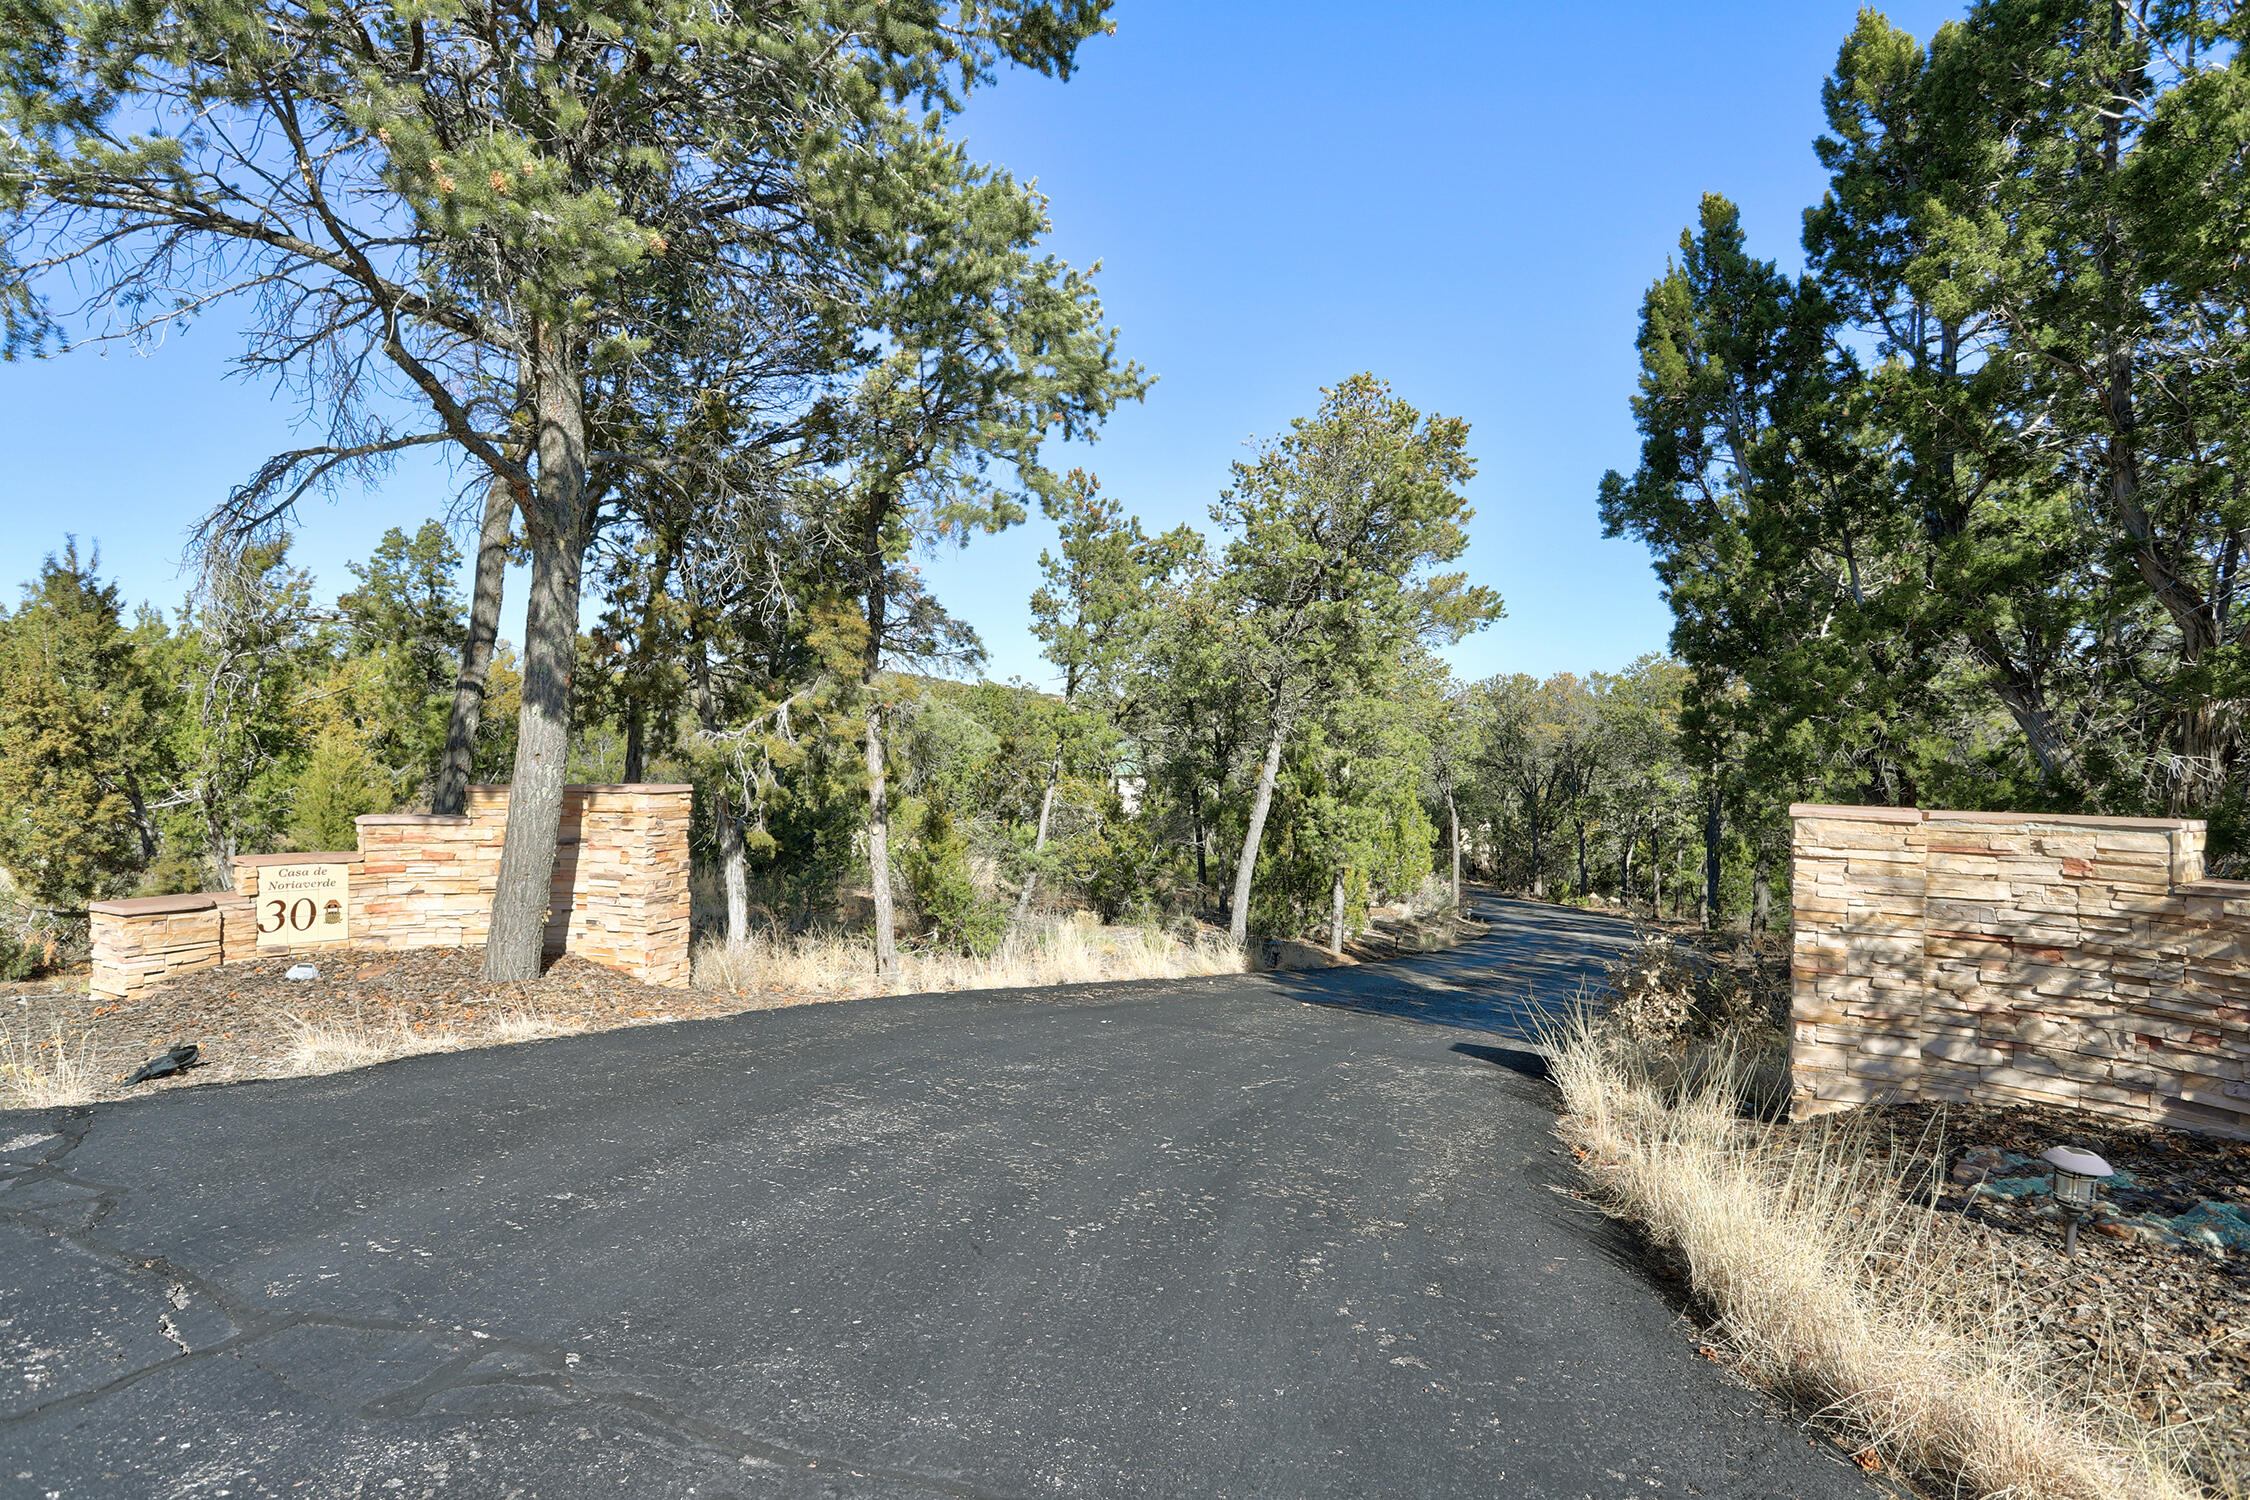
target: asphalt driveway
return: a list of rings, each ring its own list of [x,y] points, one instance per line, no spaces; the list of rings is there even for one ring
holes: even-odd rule
[[[336,1077],[184,1090],[94,1110],[0,1115],[0,1495],[49,1497],[1106,1496],[1866,1496],[1875,1492],[1834,1453],[1699,1357],[1612,1227],[1554,1189],[1570,1180],[1523,1028],[1624,937],[1619,923],[1520,903],[1488,903],[1496,934],[1449,955],[1349,971],[840,1003],[412,1060]]]

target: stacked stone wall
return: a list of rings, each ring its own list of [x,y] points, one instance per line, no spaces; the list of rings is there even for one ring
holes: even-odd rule
[[[2055,1104],[2250,1139],[2250,884],[2203,880],[2204,824],[2191,820],[2093,818],[1801,805],[1793,809],[1793,1110],[1800,1118],[1883,1098]]]
[[[182,974],[219,965],[224,951],[223,914],[215,897],[206,893],[96,903],[92,909],[92,992],[117,999],[159,986]]]
[[[385,815],[357,818],[358,850],[338,852],[240,856],[233,863],[236,891],[96,904],[93,909],[94,990],[120,998],[154,987],[178,972],[255,957],[258,951],[255,911],[261,871],[278,864],[339,863],[347,865],[352,945],[401,949],[483,944],[506,830],[507,787],[475,787],[463,816]],[[684,987],[689,978],[689,788],[681,784],[566,787],[545,945],[549,957],[571,952],[661,986]]]

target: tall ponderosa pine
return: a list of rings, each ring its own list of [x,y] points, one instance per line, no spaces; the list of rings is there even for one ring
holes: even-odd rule
[[[1137,366],[1117,361],[1115,331],[1102,325],[1099,298],[1089,277],[1033,250],[1048,225],[1044,198],[1006,175],[977,167],[952,148],[933,147],[918,157],[923,215],[899,214],[861,260],[887,273],[869,280],[844,332],[871,331],[889,345],[835,416],[833,450],[844,465],[842,504],[854,548],[852,570],[865,624],[860,679],[868,805],[867,834],[878,973],[888,976],[896,965],[890,867],[890,790],[881,675],[886,664],[968,663],[983,658],[973,634],[944,615],[904,559],[916,545],[959,542],[1021,522],[1030,500],[1058,494],[1061,481],[1041,460],[1049,439],[1091,438],[1118,402],[1138,398],[1149,382]]]
[[[222,549],[281,521],[313,484],[416,446],[446,445],[517,487],[531,570],[513,798],[485,960],[491,978],[526,980],[537,973],[561,806],[582,567],[603,490],[618,469],[656,457],[606,445],[603,394],[632,390],[676,303],[661,283],[692,274],[715,302],[825,284],[853,225],[882,219],[923,185],[890,164],[923,160],[914,100],[944,110],[1003,60],[1067,73],[1078,42],[1100,26],[1105,0],[877,3],[873,0],[612,0],[513,7],[235,0],[157,11],[107,0],[6,0],[0,12],[12,63],[0,80],[0,286],[12,353],[46,346],[58,333],[37,299],[47,287],[90,286],[89,333],[131,338],[232,296],[251,310],[248,365],[294,382],[332,416],[325,442],[278,456],[217,515],[205,539]]]
[[[1076,469],[1067,478],[1061,496],[1049,502],[1049,514],[1058,524],[1059,555],[1043,551],[1039,560],[1044,583],[1031,597],[1032,629],[1049,661],[1062,671],[1061,704],[1048,724],[1052,737],[1034,833],[1032,860],[1018,894],[1017,918],[1028,912],[1038,883],[1066,761],[1074,745],[1113,731],[1123,677],[1144,644],[1149,625],[1151,549],[1136,517],[1127,517],[1116,499],[1102,494],[1097,477]]]

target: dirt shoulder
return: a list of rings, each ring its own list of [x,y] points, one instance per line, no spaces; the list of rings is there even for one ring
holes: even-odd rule
[[[498,1044],[542,1036],[715,1016],[836,998],[840,996],[657,988],[575,956],[560,957],[534,982],[495,984],[481,978],[482,949],[455,948],[403,951],[344,949],[276,957],[199,971],[133,1000],[120,1002],[88,994],[83,988],[24,990],[6,999],[0,1025],[16,1062],[29,1047],[35,1064],[57,1047],[85,1083],[79,1103],[204,1083],[329,1071],[390,1055]],[[198,1065],[172,1078],[127,1087],[122,1080],[148,1058],[183,1041],[199,1046]],[[285,978],[289,966],[312,961],[320,976],[307,982]],[[345,1044],[355,1037],[366,1051],[351,1054]],[[0,1095],[0,1107],[25,1101]]]
[[[483,980],[481,948],[402,950],[349,949],[286,955],[198,971],[128,1002],[88,994],[82,977],[14,986],[0,997],[0,1108],[94,1102],[207,1083],[332,1072],[393,1057],[856,998],[890,992],[837,971],[817,987],[785,988],[762,982],[738,990],[721,987],[657,988],[573,955],[555,959],[535,982],[494,984]],[[180,1043],[195,1043],[199,1060],[183,1073],[131,1086],[123,1081],[147,1060]],[[1409,930],[1369,945],[1364,962],[1438,950],[1413,944],[1436,939]],[[287,969],[307,960],[319,971],[314,980],[289,980]],[[1482,930],[1473,924],[1452,924],[1446,947]]]

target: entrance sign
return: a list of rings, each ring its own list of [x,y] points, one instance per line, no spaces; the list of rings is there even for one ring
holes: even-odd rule
[[[268,865],[260,870],[255,908],[258,947],[262,949],[299,947],[312,944],[347,942],[350,936],[349,866],[342,863]]]

